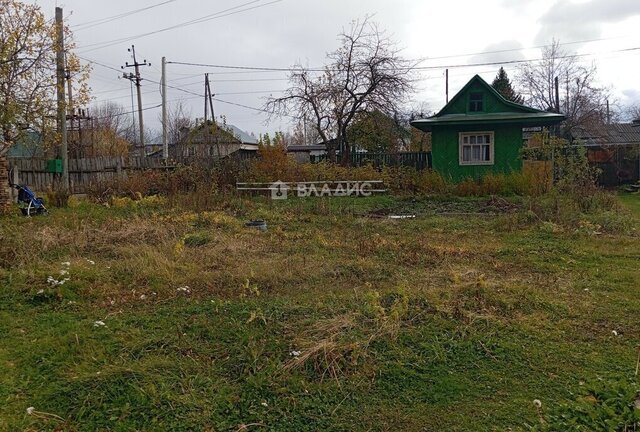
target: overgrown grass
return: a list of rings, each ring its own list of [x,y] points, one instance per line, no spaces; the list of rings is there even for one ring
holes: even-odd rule
[[[191,207],[192,194],[178,198],[110,199],[103,205],[72,201],[70,208],[54,209],[48,218],[0,218],[0,401],[0,430],[291,430],[528,430],[556,420],[559,406],[584,395],[581,389],[603,380],[635,382],[640,305],[637,293],[640,246],[637,196],[623,196],[609,216],[599,210],[565,221],[562,202],[537,203],[526,200],[390,198],[292,200],[281,202],[214,195]],[[245,220],[266,219],[270,230],[262,232],[244,228]],[[385,214],[414,213],[416,219],[388,220]],[[614,229],[594,218],[626,219]]]

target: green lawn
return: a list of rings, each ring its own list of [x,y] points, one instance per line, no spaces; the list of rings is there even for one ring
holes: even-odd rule
[[[48,218],[0,217],[0,430],[227,431],[252,430],[436,431],[526,430],[541,421],[532,400],[541,400],[543,416],[564,400],[572,400],[582,387],[601,380],[634,379],[640,339],[640,195],[621,196],[632,227],[615,234],[599,233],[597,227],[573,230],[524,219],[520,213],[497,213],[483,200],[404,200],[390,197],[276,202],[230,199],[211,204],[212,211],[198,212],[169,208],[160,202],[120,203],[109,208],[85,202],[65,210],[54,209]],[[417,219],[397,220],[364,216],[374,211],[379,215],[391,212],[416,213]],[[244,220],[266,218],[270,230],[261,232],[244,228]],[[47,278],[70,280],[55,287]]]

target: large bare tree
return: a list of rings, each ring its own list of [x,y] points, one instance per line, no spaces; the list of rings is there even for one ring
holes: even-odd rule
[[[553,40],[551,44],[543,48],[541,60],[523,64],[518,73],[517,80],[523,92],[527,104],[543,110],[565,114],[564,133],[570,133],[575,127],[591,127],[602,124],[607,121],[607,100],[609,96],[608,90],[597,85],[596,75],[597,71],[595,64],[584,65],[579,62],[580,57],[572,54],[561,47],[559,41]],[[556,77],[559,84],[559,97],[556,99]]]
[[[352,23],[351,27],[340,34],[340,47],[327,55],[328,63],[321,69],[313,69],[298,64],[294,66],[290,74],[290,86],[283,97],[269,99],[265,107],[271,114],[293,116],[297,121],[312,124],[327,148],[330,160],[335,161],[336,149],[341,149],[343,164],[350,160],[351,146],[347,134],[347,130],[357,116],[362,113],[378,111],[390,114],[397,112],[413,89],[415,63],[403,58],[398,47],[376,24],[366,18]]]

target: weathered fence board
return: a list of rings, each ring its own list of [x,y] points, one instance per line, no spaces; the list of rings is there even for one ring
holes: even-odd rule
[[[136,157],[127,158],[121,157],[101,157],[88,159],[69,159],[68,164],[71,193],[85,193],[89,185],[111,180],[117,178],[126,178],[129,171],[147,169],[170,169],[174,166],[167,166],[161,159]],[[17,179],[20,183],[29,185],[32,189],[42,192],[55,186],[55,181],[59,181],[59,176],[46,171],[47,160],[43,159],[27,158],[9,158],[10,171],[17,173]]]

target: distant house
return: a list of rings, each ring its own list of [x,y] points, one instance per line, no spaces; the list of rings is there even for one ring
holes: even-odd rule
[[[286,150],[288,154],[292,156],[297,161],[303,163],[315,162],[326,157],[327,153],[326,149],[326,145],[322,144],[311,144],[309,145],[289,145]]]
[[[587,148],[587,155],[590,163],[601,170],[600,183],[606,186],[612,186],[640,180],[640,131],[639,123],[616,123],[597,125],[589,125],[589,127],[578,127],[573,129],[571,133],[571,140]]]
[[[489,173],[506,173],[521,170],[523,165],[520,155],[520,151],[524,144],[523,129],[556,125],[564,119],[564,115],[542,111],[511,102],[505,99],[477,74],[451,100],[439,113],[431,117],[412,121],[411,125],[424,132],[432,132],[432,164],[434,170],[455,182],[468,178],[478,178]]]
[[[7,155],[8,158],[41,158],[46,157],[41,134],[34,131],[29,131],[20,136],[17,140],[9,149]]]
[[[201,124],[194,128],[183,128],[181,131],[180,141],[176,145],[170,146],[170,157],[179,159],[186,158],[220,158],[239,153],[256,153],[258,149],[258,140],[254,137],[232,125],[227,125],[223,127],[215,126],[209,121],[207,129]]]

